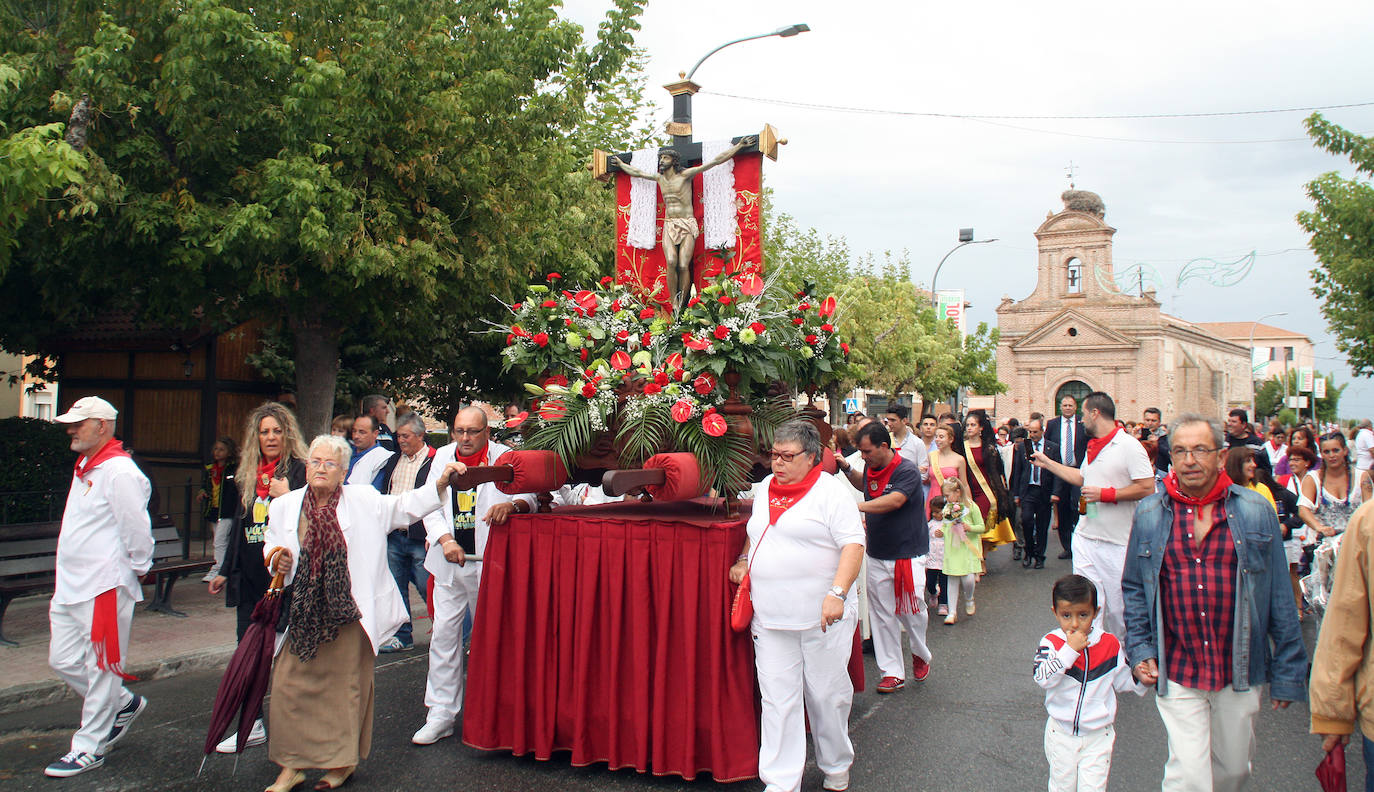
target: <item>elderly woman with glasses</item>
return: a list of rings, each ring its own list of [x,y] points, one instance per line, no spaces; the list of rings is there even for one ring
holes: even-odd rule
[[[772,474],[761,483],[768,497],[757,499],[747,527],[748,538],[729,574],[736,584],[749,574],[754,612],[751,628],[762,707],[759,776],[769,792],[792,792],[800,788],[806,757],[806,715],[810,720],[817,765],[825,775],[823,789],[846,790],[855,752],[847,730],[853,691],[847,668],[857,617],[856,600],[847,596],[860,570],[866,534],[848,484],[822,473],[820,436],[814,424],[796,420],[777,429],[770,454]]]
[[[269,758],[283,768],[268,792],[285,792],[304,782],[305,768],[326,768],[316,790],[333,789],[344,783],[370,751],[374,696],[373,675],[377,649],[407,618],[399,593],[387,565],[386,533],[406,527],[439,508],[451,475],[462,472],[451,463],[432,486],[424,486],[396,496],[379,494],[370,484],[343,485],[352,451],[338,436],[321,435],[311,443],[306,462],[307,486],[275,498],[270,505],[263,553],[273,573],[284,574],[293,591],[285,640],[280,642],[272,676]]]

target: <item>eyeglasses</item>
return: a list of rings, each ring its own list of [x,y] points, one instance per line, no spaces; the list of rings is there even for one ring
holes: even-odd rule
[[[798,456],[806,452],[789,452],[769,451],[768,456],[771,461],[781,461],[785,463],[790,463]]]
[[[483,427],[475,429],[457,428],[456,426],[452,431],[453,434],[459,436],[477,436],[488,430],[487,427]]]
[[[1202,447],[1193,449],[1177,448],[1173,448],[1170,452],[1172,457],[1182,459],[1196,459],[1206,454],[1218,452],[1223,449],[1217,448],[1209,448]]]
[[[321,460],[311,459],[306,461],[306,466],[311,469],[322,468],[326,471],[331,472],[341,467],[340,463],[334,460]]]

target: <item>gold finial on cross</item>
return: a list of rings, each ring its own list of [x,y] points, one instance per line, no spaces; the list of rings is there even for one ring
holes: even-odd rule
[[[1066,174],[1070,184],[1070,189],[1075,189],[1074,177],[1076,169],[1076,165],[1071,160],[1066,169]]]

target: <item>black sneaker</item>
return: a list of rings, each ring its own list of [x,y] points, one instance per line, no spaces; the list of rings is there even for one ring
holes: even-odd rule
[[[96,755],[83,752],[71,752],[45,768],[44,774],[49,777],[61,778],[74,776],[99,767],[103,765],[104,759],[103,755]]]
[[[106,753],[121,740],[127,732],[127,728],[147,707],[147,699],[138,695],[134,695],[130,703],[121,709],[116,715],[114,723],[103,745],[103,749]]]

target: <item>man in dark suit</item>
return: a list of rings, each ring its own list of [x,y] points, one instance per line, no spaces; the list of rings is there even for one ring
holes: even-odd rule
[[[1082,420],[1077,414],[1077,403],[1073,396],[1065,395],[1060,402],[1060,416],[1051,419],[1045,427],[1046,438],[1058,444],[1062,455],[1061,463],[1072,467],[1081,467],[1087,450],[1087,437]],[[1072,558],[1072,536],[1079,518],[1078,505],[1080,488],[1058,480],[1056,510],[1058,517],[1058,531],[1063,550],[1058,557],[1062,559]]]
[[[1043,569],[1053,496],[1060,481],[1048,471],[1030,464],[1022,444],[1018,444],[1014,451],[1011,481],[1011,490],[1019,510],[1020,522],[1026,541],[1023,565]],[[1045,438],[1040,419],[1032,419],[1026,425],[1029,440],[1035,451],[1043,453],[1051,459],[1060,461],[1060,449],[1058,443]]]

